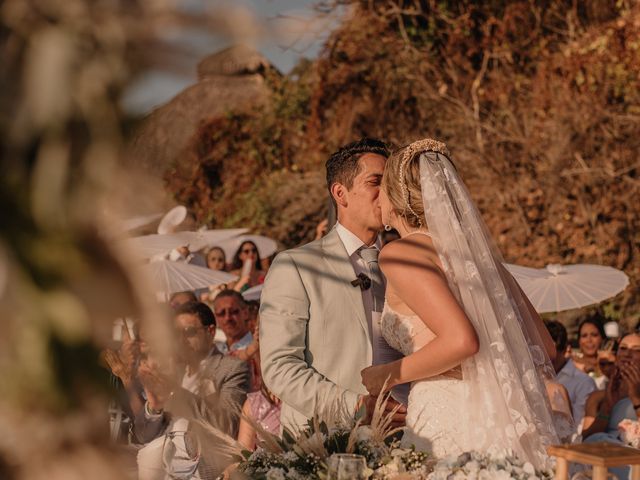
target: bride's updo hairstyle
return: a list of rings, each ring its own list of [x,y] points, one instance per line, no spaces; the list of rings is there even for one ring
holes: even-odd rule
[[[422,153],[428,151],[434,151],[450,157],[447,147],[444,143],[430,139],[423,139],[400,148],[393,152],[387,161],[382,181],[382,185],[396,214],[403,218],[410,228],[420,228],[426,226],[421,190],[419,158]]]

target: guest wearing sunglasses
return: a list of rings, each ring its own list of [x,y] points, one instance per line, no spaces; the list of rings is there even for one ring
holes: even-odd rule
[[[254,344],[254,339],[250,329],[249,316],[249,309],[244,299],[240,293],[234,290],[227,289],[219,293],[214,299],[213,304],[216,319],[220,328],[226,337],[225,341],[216,342],[217,349],[224,354],[227,354],[246,349]],[[257,344],[254,348],[257,350]]]
[[[137,373],[145,391],[146,401],[143,411],[136,418],[136,434],[141,441],[145,443],[163,434],[168,427],[172,418],[177,416],[203,421],[234,437],[238,434],[239,414],[245,400],[249,385],[249,371],[246,362],[221,354],[213,342],[216,326],[215,318],[209,306],[199,302],[191,302],[180,306],[175,312],[174,323],[179,340],[177,376],[162,370],[155,363],[141,362]]]
[[[243,291],[247,289],[258,285],[264,283],[266,272],[262,270],[262,262],[256,244],[251,241],[245,241],[239,247],[234,256],[232,264],[232,273],[240,277],[234,288],[239,291]],[[242,270],[246,261],[251,261],[251,268],[248,274]]]

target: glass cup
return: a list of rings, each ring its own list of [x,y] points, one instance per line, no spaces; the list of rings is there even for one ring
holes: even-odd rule
[[[328,480],[349,480],[353,479],[362,480],[368,478],[367,465],[364,457],[360,455],[348,454],[332,454],[328,460]]]

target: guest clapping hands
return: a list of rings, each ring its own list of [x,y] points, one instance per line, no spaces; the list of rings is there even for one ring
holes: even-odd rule
[[[617,427],[623,419],[637,420],[637,411],[640,411],[640,334],[634,333],[626,336],[622,339],[617,353],[616,368],[609,382],[605,391],[597,391],[591,394],[587,401],[583,426],[583,438],[591,437],[606,441],[619,441]],[[602,438],[603,434],[607,438]]]

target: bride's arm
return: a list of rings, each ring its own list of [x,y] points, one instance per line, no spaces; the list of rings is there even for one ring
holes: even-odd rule
[[[389,377],[388,390],[396,385],[427,378],[443,373],[457,366],[465,359],[475,354],[479,347],[477,335],[470,321],[450,290],[444,274],[436,263],[432,251],[422,245],[399,241],[387,245],[380,255],[379,262],[388,282],[401,300],[424,321],[426,325],[437,337],[427,345],[409,356],[388,364],[372,367],[363,371],[363,382],[371,394],[379,393],[386,378]]]

